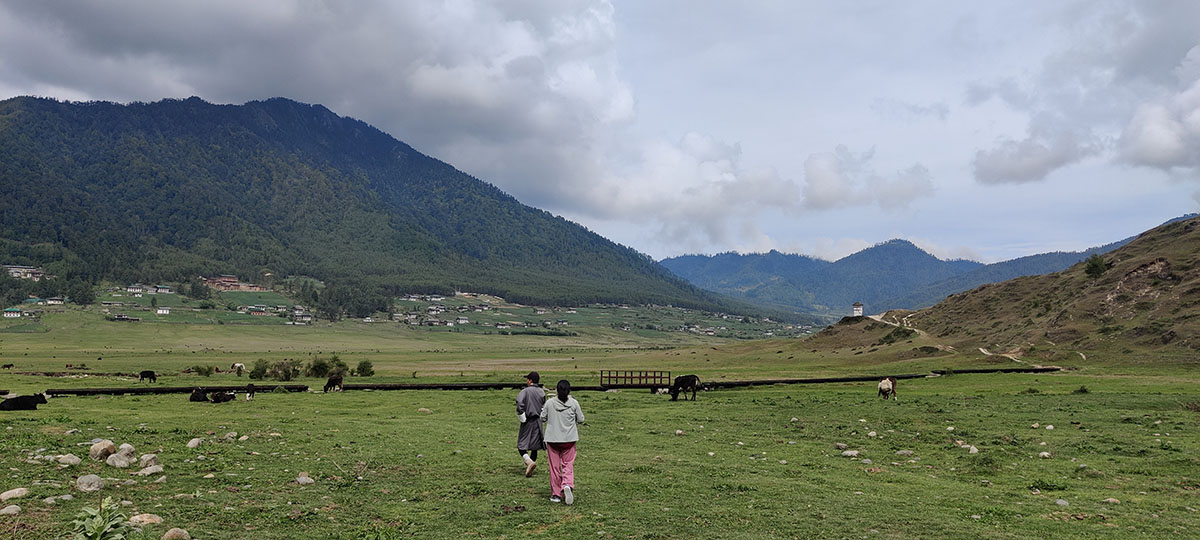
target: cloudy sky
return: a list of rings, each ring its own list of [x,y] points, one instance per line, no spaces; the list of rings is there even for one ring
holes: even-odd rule
[[[325,105],[339,114],[356,117],[539,208],[549,210],[657,258],[682,254],[776,249],[833,259],[892,238],[907,238],[940,256],[995,261],[1044,251],[1085,249],[1129,236],[1200,208],[1200,1],[945,1],[449,0],[358,1],[266,0],[51,2],[0,0],[0,98],[29,94],[75,100],[146,101],[197,96],[214,103],[238,103],[278,96]]]

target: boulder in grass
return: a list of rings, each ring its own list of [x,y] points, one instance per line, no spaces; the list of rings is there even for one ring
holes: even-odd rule
[[[841,453],[842,456],[847,457],[858,457],[859,455],[859,451],[857,450],[846,450]]]
[[[18,515],[21,511],[21,507],[17,505],[10,505],[0,509],[0,515]]]
[[[172,528],[163,535],[162,540],[192,540],[187,530],[179,528]]]
[[[73,454],[67,454],[58,457],[57,462],[64,465],[73,466],[81,464],[81,459]]]
[[[145,454],[140,457],[139,462],[139,467],[143,469],[149,467],[159,465],[159,462],[156,454]]]
[[[120,468],[129,468],[133,462],[129,457],[120,453],[114,454],[107,457],[106,462],[109,466]]]
[[[1114,498],[1108,498],[1103,500],[1104,503],[1109,504],[1121,504],[1121,500]]]
[[[27,496],[29,492],[27,488],[16,488],[0,493],[0,502],[6,502],[11,499],[20,498]]]
[[[105,486],[105,482],[100,476],[93,474],[89,474],[78,478],[76,482],[76,486],[79,491],[86,492],[92,492],[102,490]]]
[[[164,470],[161,465],[151,465],[153,466],[146,467],[140,470],[133,474],[140,476],[149,476],[149,475],[162,473]]]
[[[145,513],[135,515],[129,518],[129,523],[136,527],[142,527],[153,524],[161,524],[163,520],[159,515]]]
[[[89,454],[90,458],[97,461],[104,461],[109,456],[117,452],[117,446],[110,440],[102,440],[95,443],[90,447]]]
[[[300,472],[297,478],[296,482],[301,485],[310,485],[316,482],[310,477],[308,473],[304,472]]]
[[[200,438],[192,438],[187,444],[187,448],[192,449],[199,447],[204,441]]]

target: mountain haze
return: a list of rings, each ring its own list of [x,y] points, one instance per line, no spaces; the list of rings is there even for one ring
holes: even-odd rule
[[[266,275],[308,275],[384,296],[408,291],[481,291],[528,303],[569,304],[589,302],[663,303],[714,309],[729,305],[726,300],[688,284],[635,250],[616,244],[573,223],[521,203],[500,190],[422,153],[361,121],[339,116],[324,107],[279,98],[236,105],[214,105],[197,98],[125,105],[103,102],[75,103],[21,96],[0,102],[0,189],[0,260],[6,264],[35,264],[68,279],[135,281],[184,281],[197,275],[234,274],[251,281]]]

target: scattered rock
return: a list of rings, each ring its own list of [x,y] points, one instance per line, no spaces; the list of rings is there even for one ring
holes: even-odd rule
[[[863,464],[871,464],[874,462],[868,458],[865,458],[861,460],[862,465]]]
[[[971,518],[977,520],[981,519],[982,516],[980,515],[972,515]]]
[[[1051,454],[1052,453],[1043,451],[1037,455],[1041,458],[1051,458]]]
[[[238,434],[235,432],[228,432],[224,435],[223,439],[228,442],[232,441],[238,437]]]
[[[1111,504],[1121,504],[1121,500],[1114,498],[1108,498],[1103,500],[1104,503]]]
[[[707,455],[710,456],[715,456],[715,452],[708,452]]]
[[[73,428],[68,430],[63,434],[68,435],[74,434],[80,432],[80,430],[76,428]]]
[[[187,448],[192,449],[199,447],[204,441],[200,438],[192,438],[187,444]]]
[[[424,407],[420,407],[422,408],[418,408],[417,412],[422,413],[429,413],[433,412],[429,409]]]
[[[680,436],[684,435],[684,431],[680,429],[675,430],[675,434],[676,436]]]
[[[0,510],[0,515],[18,515],[21,511],[21,507],[17,505],[9,505]]]
[[[58,500],[65,501],[71,501],[74,499],[72,494],[65,494],[57,497]]]
[[[152,483],[165,483],[167,478],[165,475],[164,475],[153,481],[155,482]]]
[[[799,419],[796,417],[792,417],[790,420],[790,422],[794,423],[799,422]]]
[[[136,527],[142,527],[153,524],[161,524],[163,520],[159,515],[145,513],[143,514],[139,514],[132,516],[129,520],[130,524]]]
[[[57,462],[64,465],[74,466],[81,464],[81,459],[73,454],[67,454],[58,457]]]
[[[968,453],[971,454],[976,454],[980,451],[975,446],[971,445],[967,447],[968,449]]]
[[[139,468],[145,468],[153,466],[160,465],[156,454],[145,454],[140,457],[139,464]]]
[[[1032,429],[1036,429],[1040,428],[1040,424],[1038,423],[1033,423],[1031,426]]]
[[[97,461],[104,461],[109,456],[116,453],[117,449],[114,443],[109,440],[101,440],[91,445],[89,452],[90,458]]]
[[[29,492],[27,488],[16,488],[0,493],[0,503],[5,502],[11,499],[20,498],[27,496]]]
[[[867,434],[868,436],[869,437],[876,437],[877,433],[875,431],[871,431]]]
[[[136,452],[134,446],[127,443],[123,443],[118,447],[117,453],[128,456],[132,458],[136,456]]]
[[[953,426],[949,426],[945,429],[948,431],[954,431],[955,429],[955,427]]]
[[[838,442],[840,443],[835,443],[835,448],[839,450],[844,450],[848,448],[848,446],[844,443],[842,443]]]
[[[841,453],[842,456],[847,457],[856,457],[859,455],[859,451],[855,450],[846,450]]]
[[[249,439],[249,436],[247,435],[243,435],[238,438],[238,441],[245,441]]]
[[[119,453],[107,456],[106,463],[110,466],[118,468],[128,468],[133,464],[132,460],[123,454]]]
[[[1048,425],[1044,427],[1046,428],[1044,429],[1049,430],[1053,430],[1055,429],[1053,425]]]
[[[133,502],[128,500],[123,500],[120,502],[121,506],[127,507],[131,507],[133,506]]]
[[[84,492],[93,492],[105,488],[105,483],[103,479],[97,475],[90,474],[77,478],[76,485],[77,489]]]
[[[1056,499],[1055,503],[1060,506],[1069,506],[1069,502],[1064,499]]]
[[[172,528],[163,535],[162,540],[192,540],[187,530],[179,528]]]
[[[52,505],[56,504],[56,497],[51,496],[44,499],[43,498],[43,503],[50,505]]]
[[[162,473],[164,470],[162,466],[157,464],[155,465],[149,466],[142,469],[133,474],[140,476],[148,476],[154,474]]]
[[[900,450],[896,452],[896,455],[906,456],[910,456],[913,455],[913,451],[909,450]]]
[[[296,482],[301,485],[310,485],[316,483],[313,479],[309,477],[309,474],[305,472],[300,472],[297,478]]]
[[[202,478],[209,479],[215,478],[215,474],[211,473],[209,473],[205,475]]]

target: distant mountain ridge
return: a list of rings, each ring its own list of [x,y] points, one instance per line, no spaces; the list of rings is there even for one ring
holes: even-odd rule
[[[731,305],[728,300],[688,284],[639,252],[612,242],[572,222],[525,205],[500,190],[424,154],[361,121],[337,115],[325,107],[278,98],[237,105],[214,105],[195,98],[123,105],[105,102],[76,103],[22,96],[0,102],[0,189],[0,259],[6,264],[33,264],[67,280],[184,281],[198,275],[235,274],[252,281],[266,274],[312,276],[339,285],[328,294],[332,302],[365,295],[368,308],[402,292],[479,291],[526,303],[571,304],[595,302],[672,304],[716,310]]]
[[[1000,282],[1019,277],[1060,271],[1093,255],[1108,253],[1132,241],[1131,237],[1123,240],[1077,252],[1056,252],[1033,255],[991,264],[965,260],[941,260],[905,240],[896,239],[881,243],[832,262],[803,255],[784,254],[774,251],[763,254],[724,253],[716,255],[687,255],[663,259],[661,264],[698,287],[740,298],[762,305],[832,317],[847,315],[853,302],[863,302],[868,313],[879,313],[892,309],[917,309],[933,305],[952,294],[969,290],[984,284]],[[1191,214],[1170,220],[1167,224],[1197,216]]]

